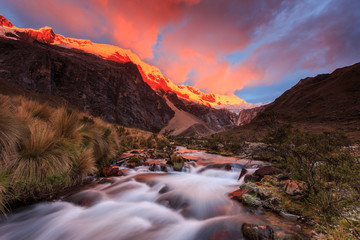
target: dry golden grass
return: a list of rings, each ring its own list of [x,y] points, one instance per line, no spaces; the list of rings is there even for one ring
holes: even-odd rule
[[[22,146],[19,152],[19,157],[10,165],[15,179],[36,180],[40,181],[45,180],[48,175],[59,175],[69,170],[70,165],[69,164],[68,154],[59,147],[58,139],[56,137],[56,132],[46,123],[39,120],[34,120],[30,126],[30,137],[23,140]]]
[[[66,107],[52,107],[47,104],[42,104],[21,96],[9,97],[0,94],[0,163],[6,171],[8,182],[1,181],[2,174],[0,171],[0,213],[4,211],[5,201],[26,201],[30,199],[44,199],[48,196],[67,187],[82,183],[87,176],[94,173],[103,166],[110,164],[111,160],[124,151],[140,147],[156,147],[160,141],[162,146],[168,139],[142,130],[126,128],[116,125],[107,123],[98,118],[94,118]]]
[[[96,166],[96,162],[94,156],[93,150],[91,149],[81,149],[80,151],[73,156],[72,163],[71,177],[75,183],[81,183],[84,179],[86,177],[91,174],[95,173],[97,169]]]
[[[9,163],[17,157],[17,150],[23,138],[28,137],[29,133],[28,129],[24,122],[16,117],[11,110],[12,105],[9,98],[0,95],[0,163],[5,169]]]

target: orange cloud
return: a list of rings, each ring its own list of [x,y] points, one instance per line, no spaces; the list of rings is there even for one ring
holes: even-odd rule
[[[360,32],[357,27],[360,23],[360,14],[356,9],[360,8],[360,0],[325,1],[321,4],[315,4],[310,1],[290,0],[257,1],[249,0],[229,0],[225,1],[211,0],[82,0],[75,1],[67,0],[35,0],[31,1],[15,0],[2,0],[14,12],[19,12],[19,18],[31,27],[53,26],[56,32],[72,37],[89,38],[94,41],[109,43],[130,49],[147,61],[159,67],[164,74],[175,82],[180,83],[189,80],[196,87],[218,93],[231,93],[238,89],[278,82],[290,73],[303,70],[313,72],[347,65],[359,60],[358,53],[360,49]],[[247,52],[246,56],[237,62],[231,62],[225,57],[234,52]]]

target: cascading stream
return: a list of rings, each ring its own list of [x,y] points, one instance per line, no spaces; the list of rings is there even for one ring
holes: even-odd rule
[[[95,187],[75,194],[62,201],[58,201],[38,204],[2,219],[0,226],[0,239],[12,240],[31,239],[43,240],[54,239],[145,239],[182,239],[218,239],[226,233],[226,239],[242,239],[241,226],[243,222],[259,224],[268,224],[264,216],[246,208],[237,202],[229,199],[228,194],[239,187],[238,177],[242,166],[248,164],[247,160],[242,160],[231,157],[224,157],[203,152],[180,149],[181,153],[186,157],[197,161],[198,165],[194,167],[190,165],[184,172],[171,172],[167,174],[160,172],[150,172],[147,167],[139,167],[132,170],[128,176],[115,178],[113,183],[99,184]],[[224,169],[210,168],[198,163],[211,162],[215,164],[230,162],[235,166],[229,172]],[[251,164],[262,164],[260,162]]]

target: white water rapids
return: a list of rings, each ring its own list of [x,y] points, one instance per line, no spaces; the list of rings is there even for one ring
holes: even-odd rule
[[[99,184],[95,187],[75,194],[62,201],[40,203],[22,210],[7,217],[2,217],[0,225],[0,239],[11,240],[47,240],[74,239],[78,240],[93,239],[105,240],[110,239],[137,239],[141,240],[162,239],[180,240],[219,239],[242,239],[241,226],[243,222],[259,224],[268,224],[261,214],[245,208],[237,202],[229,199],[228,194],[239,187],[238,177],[241,170],[241,166],[247,164],[245,160],[208,154],[200,151],[184,151],[183,155],[195,160],[209,161],[216,156],[217,162],[226,161],[233,163],[233,168],[229,171],[201,166],[194,167],[189,165],[187,172],[172,172],[168,173],[158,172],[151,172],[145,167],[138,167],[125,177],[115,177],[113,183]]]

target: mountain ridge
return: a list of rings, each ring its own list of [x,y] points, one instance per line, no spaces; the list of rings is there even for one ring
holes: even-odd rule
[[[176,93],[180,97],[188,100],[197,102],[208,106],[212,106],[216,108],[226,108],[229,106],[236,106],[236,109],[251,108],[256,106],[253,104],[249,104],[244,100],[239,98],[235,95],[223,95],[212,93],[205,93],[191,86],[185,85],[176,85],[168,78],[163,75],[158,67],[154,66],[143,61],[134,53],[130,50],[124,49],[113,45],[107,44],[95,43],[89,40],[65,37],[59,34],[55,34],[52,28],[47,26],[39,29],[23,28],[19,28],[10,23],[7,19],[0,15],[0,26],[7,28],[9,32],[15,34],[14,31],[19,32],[24,32],[31,37],[41,42],[58,46],[75,48],[90,53],[97,55],[105,59],[121,63],[130,62],[136,64],[144,80],[150,87],[156,91],[164,92],[171,91]]]

